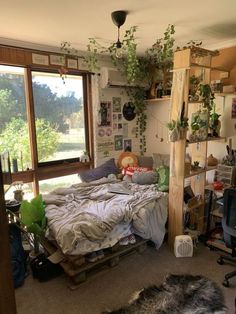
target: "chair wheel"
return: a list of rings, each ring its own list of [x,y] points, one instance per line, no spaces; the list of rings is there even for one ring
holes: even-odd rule
[[[217,261],[217,262],[219,265],[223,265],[224,263],[223,259],[220,257]]]
[[[229,287],[229,281],[226,279],[225,279],[222,284],[224,287]]]

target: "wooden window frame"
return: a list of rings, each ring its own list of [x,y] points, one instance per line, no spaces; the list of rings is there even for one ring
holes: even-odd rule
[[[83,163],[72,159],[58,161],[54,161],[40,164],[38,162],[37,147],[35,123],[35,118],[33,98],[32,79],[32,71],[55,73],[60,69],[60,66],[50,65],[46,66],[36,65],[32,63],[32,53],[39,53],[45,55],[47,55],[49,59],[51,54],[56,55],[63,56],[62,54],[15,47],[0,45],[0,64],[3,65],[25,67],[25,87],[26,107],[27,117],[29,128],[30,144],[32,165],[32,169],[25,171],[21,171],[16,173],[12,173],[12,181],[22,181],[25,183],[33,182],[33,187],[34,195],[39,194],[39,181],[53,178],[63,176],[79,173],[80,170],[92,168],[94,165],[94,152],[93,129],[93,116],[91,90],[91,73],[87,71],[70,69],[67,74],[83,76],[83,90],[85,131],[86,149],[90,155],[90,162]]]

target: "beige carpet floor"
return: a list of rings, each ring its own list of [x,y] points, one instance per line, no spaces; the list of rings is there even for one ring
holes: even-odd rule
[[[80,285],[78,289],[74,291],[69,290],[67,286],[67,279],[65,275],[58,277],[47,282],[41,283],[30,276],[26,278],[24,285],[16,290],[17,312],[19,314],[98,314],[107,309],[114,309],[124,305],[128,302],[134,292],[143,288],[151,284],[155,284],[159,285],[167,274],[188,274],[203,275],[215,281],[221,287],[225,297],[225,302],[228,308],[228,313],[234,314],[234,299],[236,295],[236,278],[232,279],[230,288],[226,288],[221,285],[225,273],[235,269],[233,265],[226,264],[221,266],[216,263],[219,252],[209,250],[208,248],[201,245],[196,249],[192,258],[176,258],[165,243],[158,251],[149,246],[142,254],[136,252],[121,259],[119,265],[113,268],[104,268],[99,272],[90,276],[86,282]]]

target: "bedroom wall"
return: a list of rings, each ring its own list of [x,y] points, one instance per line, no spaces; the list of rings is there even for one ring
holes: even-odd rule
[[[129,99],[124,88],[100,88],[100,79],[99,77],[98,87],[99,97],[98,101],[94,102],[93,106],[94,118],[94,127],[95,157],[95,165],[97,166],[103,163],[113,157],[117,160],[119,156],[124,150],[124,145],[128,139],[131,142],[132,152],[139,154],[139,140],[135,137],[136,119],[128,121],[123,117],[122,111],[124,104],[128,102]],[[100,123],[101,116],[99,112],[101,102],[109,102],[111,105],[111,122],[110,126],[98,126],[102,123]],[[120,99],[121,105],[119,111],[114,112],[115,108],[113,101],[114,99],[113,97]]]
[[[168,140],[168,131],[165,124],[169,121],[170,109],[170,100],[161,100],[163,101],[151,102],[147,102],[147,129],[146,133],[147,151],[145,155],[150,156],[154,153],[170,154],[170,146]]]
[[[233,97],[236,101],[236,95],[231,94],[224,97],[218,96],[216,98],[216,111],[221,114],[221,130],[220,135],[223,137],[227,137],[227,142],[219,142],[215,143],[213,142],[209,142],[208,147],[208,155],[212,154],[217,158],[221,160],[226,154],[226,146],[228,142],[229,144],[229,139],[232,139],[232,146],[235,150],[236,148],[236,118],[232,118],[232,103]]]
[[[136,132],[136,118],[131,121],[127,121],[122,114],[123,107],[129,100],[127,93],[125,88],[113,87],[101,88],[101,75],[94,75],[92,79],[92,97],[93,109],[94,143],[94,148],[95,166],[98,166],[111,158],[115,158],[117,162],[119,155],[124,151],[124,147],[128,139],[131,144],[131,149],[135,154],[139,154],[139,141],[136,137],[135,130]],[[101,107],[101,102],[110,103],[110,107],[109,114],[110,124],[106,126],[101,124],[101,115],[100,111]],[[109,67],[114,68],[109,59],[102,57],[99,63],[100,67]],[[118,111],[118,106],[114,105],[114,97],[120,100],[120,107]]]

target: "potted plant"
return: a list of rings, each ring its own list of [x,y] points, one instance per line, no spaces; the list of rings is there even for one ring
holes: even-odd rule
[[[22,201],[20,208],[20,222],[27,231],[28,232],[34,234],[34,250],[33,255],[37,255],[39,252],[39,242],[44,236],[46,228],[47,222],[47,220],[45,214],[45,206],[43,202],[42,196],[40,193],[39,195],[33,198],[30,202],[25,200]]]
[[[221,115],[215,112],[215,106],[213,106],[213,110],[211,114],[210,112],[209,123],[209,125],[211,136],[215,137],[219,137],[220,135],[221,122],[220,122],[219,118]]]
[[[189,96],[189,100],[192,101],[198,101],[199,99],[198,91],[201,80],[201,76],[198,77],[194,75],[192,75],[189,80],[190,85]]]
[[[214,93],[213,93],[209,84],[200,84],[199,87],[199,91],[204,108],[208,110],[209,113],[212,109],[214,105],[214,100],[215,98]]]
[[[192,114],[191,126],[191,130],[192,132],[189,137],[189,140],[192,141],[203,140],[207,139],[208,135],[208,111],[206,110],[200,110]]]
[[[174,44],[174,40],[173,36],[175,32],[175,28],[174,25],[169,25],[164,33],[164,37],[157,39],[155,43],[150,48],[145,51],[145,55],[143,59],[144,69],[148,82],[149,86],[149,90],[148,94],[149,98],[157,98],[157,87],[161,83],[163,95],[167,94],[167,88],[171,86],[168,84],[172,81],[172,77],[170,71],[173,65]]]

